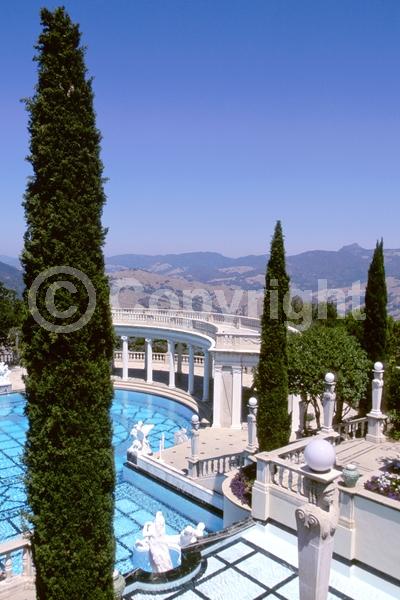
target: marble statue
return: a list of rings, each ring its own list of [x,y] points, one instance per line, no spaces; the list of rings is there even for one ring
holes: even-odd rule
[[[150,565],[152,572],[161,573],[173,569],[174,565],[171,556],[171,551],[174,551],[178,556],[177,564],[180,564],[180,560],[181,548],[193,543],[203,536],[205,527],[204,523],[199,523],[195,529],[189,525],[184,528],[179,535],[170,535],[166,534],[165,520],[161,511],[157,511],[154,521],[149,521],[144,524],[142,532],[143,538],[136,541],[134,548],[139,564],[145,564],[147,558]],[[139,559],[140,555],[146,559]]]
[[[174,433],[174,444],[177,445],[185,442],[188,441],[189,438],[188,437],[186,428],[181,428],[181,429]]]
[[[6,385],[10,385],[9,376],[10,371],[7,364],[3,362],[0,362],[0,384]]]
[[[135,424],[130,433],[133,438],[132,443],[129,449],[132,453],[150,455],[153,453],[152,452],[150,444],[147,439],[148,435],[153,428],[155,424],[144,424],[143,421],[139,421],[139,422]]]

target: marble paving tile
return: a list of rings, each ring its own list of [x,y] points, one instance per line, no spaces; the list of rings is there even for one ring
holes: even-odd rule
[[[196,587],[196,588],[207,596],[212,600],[225,600],[230,598],[234,598],[242,600],[252,600],[265,591],[262,587],[253,582],[232,569],[229,569],[213,576]]]
[[[213,556],[211,556],[211,557],[207,559],[207,564],[205,572],[199,577],[198,581],[200,581],[209,576],[215,573],[221,569],[227,567],[224,563]]]
[[[254,551],[251,547],[244,543],[239,541],[233,545],[227,548],[220,552],[219,552],[217,556],[222,558],[228,562],[232,563],[239,559],[240,559]]]
[[[297,576],[296,578],[292,580],[288,583],[276,590],[279,594],[283,596],[288,600],[299,600],[299,584]],[[341,597],[336,595],[329,592],[326,600],[337,600]]]
[[[256,579],[266,586],[271,588],[294,574],[292,570],[281,564],[275,560],[259,553],[242,561],[237,566],[237,568],[244,573],[249,575]]]

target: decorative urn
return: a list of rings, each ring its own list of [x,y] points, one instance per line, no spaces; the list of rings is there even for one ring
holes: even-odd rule
[[[344,483],[346,487],[355,487],[356,484],[361,474],[360,473],[356,465],[351,463],[346,465],[343,469],[342,474],[342,478]]]
[[[114,596],[116,600],[120,600],[122,599],[125,588],[125,580],[121,573],[118,570],[114,570],[113,575],[113,580]]]

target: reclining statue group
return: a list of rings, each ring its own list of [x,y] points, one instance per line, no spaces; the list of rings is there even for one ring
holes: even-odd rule
[[[175,566],[172,561],[170,550],[173,549],[179,554],[179,561],[181,549],[195,542],[204,535],[205,524],[200,522],[195,528],[188,524],[179,534],[171,535],[167,535],[164,516],[161,511],[157,511],[154,521],[149,521],[144,524],[142,531],[143,538],[136,541],[134,547],[135,551],[140,554],[144,553],[148,554],[149,562],[153,572],[160,573],[170,570]],[[147,438],[148,434],[153,428],[154,424],[144,424],[142,420],[134,425],[131,431],[131,435],[133,438],[131,446],[129,450],[134,453],[148,455],[152,454],[151,446]],[[182,429],[175,436],[175,443],[181,443],[187,440],[186,430]]]

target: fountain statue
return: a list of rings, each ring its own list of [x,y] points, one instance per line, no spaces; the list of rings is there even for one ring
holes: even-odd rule
[[[132,443],[128,451],[136,455],[140,454],[151,455],[152,451],[149,443],[147,439],[148,434],[153,428],[155,424],[144,424],[143,421],[139,421],[139,422],[135,424],[130,433],[133,438]]]
[[[187,429],[182,427],[181,429],[174,433],[174,444],[177,445],[188,441]]]
[[[6,363],[2,362],[0,362],[0,393],[7,393],[11,392],[11,383],[9,378],[9,374],[10,372],[8,367]]]
[[[181,555],[181,548],[195,542],[199,538],[203,536],[205,527],[204,523],[199,523],[195,529],[189,525],[184,528],[179,535],[166,535],[165,520],[161,511],[157,511],[154,521],[149,521],[145,523],[142,531],[143,539],[137,540],[134,545],[135,559],[135,563],[144,570],[160,573],[170,570],[180,565]]]

